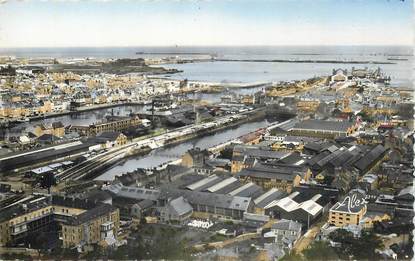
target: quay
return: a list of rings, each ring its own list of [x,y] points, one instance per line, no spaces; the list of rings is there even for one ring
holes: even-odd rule
[[[139,106],[144,105],[149,103],[147,102],[133,102],[129,101],[127,102],[120,102],[114,103],[100,104],[88,106],[82,106],[72,110],[67,110],[60,112],[53,112],[42,115],[32,116],[27,117],[23,120],[19,119],[4,119],[0,120],[0,126],[5,127],[9,126],[10,124],[40,120],[44,119],[57,117],[69,115],[72,115],[84,112],[97,110],[117,107],[124,106]]]
[[[199,124],[194,124],[178,128],[156,136],[131,142],[123,146],[111,149],[104,153],[94,156],[81,164],[73,167],[57,175],[57,178],[62,181],[70,179],[74,180],[87,179],[92,179],[96,177],[99,172],[106,168],[111,166],[124,158],[134,155],[144,155],[157,148],[174,145],[199,137],[225,129],[233,127],[245,122],[254,120],[260,118],[265,117],[264,108],[260,108],[253,111],[241,113],[236,115],[222,117],[211,122]]]

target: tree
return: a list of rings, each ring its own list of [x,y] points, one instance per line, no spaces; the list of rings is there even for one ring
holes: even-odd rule
[[[336,230],[330,233],[329,235],[329,239],[335,242],[342,243],[350,243],[353,239],[353,233],[350,232],[344,229],[336,229]]]
[[[280,259],[278,260],[283,261],[303,261],[304,259],[303,257],[294,250],[291,251],[291,252],[285,255]]]
[[[333,241],[333,242],[340,243],[342,251],[338,251],[336,252],[344,258],[346,258],[351,255],[352,255],[352,251],[351,246],[354,242],[354,238],[353,233],[350,232],[344,229],[337,229],[329,234],[329,239]]]
[[[351,251],[354,257],[358,259],[373,260],[378,260],[378,256],[375,251],[375,249],[381,249],[384,247],[382,242],[381,239],[372,232],[369,232],[363,231],[361,236],[359,239],[355,239],[351,245]]]
[[[339,259],[339,257],[334,248],[330,246],[328,242],[326,241],[314,241],[310,246],[310,247],[304,250],[303,254],[306,260],[335,260]]]
[[[335,242],[341,243],[341,248],[337,248],[337,253],[340,257],[345,258],[352,255],[355,259],[372,260],[376,260],[380,257],[375,253],[375,249],[379,249],[383,248],[382,240],[372,232],[363,231],[360,238],[354,238],[352,233],[346,230],[342,229],[338,229],[329,234],[330,239]]]

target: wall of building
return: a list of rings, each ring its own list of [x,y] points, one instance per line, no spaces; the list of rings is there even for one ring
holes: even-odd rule
[[[338,227],[343,227],[343,226],[352,224],[354,225],[358,225],[361,220],[362,220],[364,215],[367,209],[368,208],[364,207],[357,213],[350,213],[332,210],[330,210],[329,215],[329,223]]]
[[[117,236],[119,228],[119,213],[118,209],[110,213],[100,216],[99,216],[91,220],[86,223],[78,225],[74,225],[62,224],[62,239],[63,247],[66,248],[73,247],[81,244],[85,244],[87,245],[91,244],[98,243],[102,240],[101,235],[101,225],[109,221],[114,222],[113,234]]]
[[[191,155],[188,152],[186,153],[182,156],[182,160],[181,165],[183,165],[183,166],[191,168],[193,165],[193,159]]]
[[[0,246],[4,246],[8,243],[12,242],[14,237],[13,234],[18,235],[16,234],[24,233],[27,229],[27,224],[35,220],[40,219],[48,215],[52,214],[52,206],[42,208],[32,211],[28,212],[5,221],[0,224],[0,236],[1,234],[0,242]]]

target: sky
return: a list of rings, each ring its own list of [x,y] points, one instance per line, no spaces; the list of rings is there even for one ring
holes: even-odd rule
[[[413,0],[236,0],[89,0],[0,0],[0,47],[85,47],[108,46],[152,46],[197,45],[201,46],[218,45],[411,45],[414,41],[414,30],[415,26]]]

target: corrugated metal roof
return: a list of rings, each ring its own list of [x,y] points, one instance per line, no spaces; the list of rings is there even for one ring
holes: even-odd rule
[[[279,189],[273,188],[269,190],[254,200],[254,203],[257,204],[258,204],[266,198],[271,195],[279,191],[277,190]]]
[[[245,190],[255,185],[254,183],[250,182],[246,184],[245,184],[242,186],[228,193],[230,195],[234,196],[243,191],[244,190]]]
[[[215,175],[211,175],[211,176],[205,178],[190,185],[186,186],[187,189],[192,190],[192,191],[197,189],[211,182],[219,179],[219,177]]]
[[[211,192],[213,192],[212,193],[217,191],[237,181],[237,179],[233,177],[230,177],[206,189],[206,191]]]

